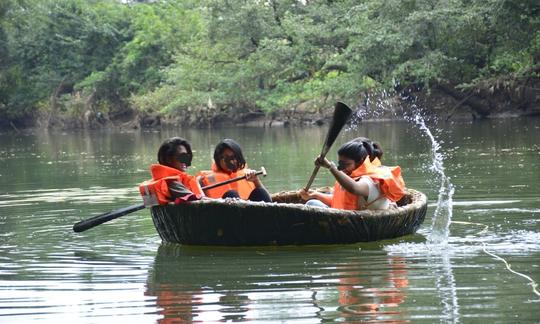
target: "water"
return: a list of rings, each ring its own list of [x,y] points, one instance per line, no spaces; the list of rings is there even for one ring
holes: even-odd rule
[[[164,138],[178,134],[189,138],[195,150],[194,169],[208,168],[214,145],[224,136],[236,138],[243,145],[250,167],[265,166],[269,175],[262,181],[271,192],[296,189],[305,185],[313,169],[312,161],[319,153],[326,134],[326,128],[292,129],[260,129],[172,130],[160,132],[0,135],[0,322],[50,322],[103,323],[123,321],[146,323],[235,321],[312,323],[325,321],[447,322],[540,322],[539,300],[529,280],[508,270],[503,261],[487,253],[492,253],[508,261],[513,269],[539,282],[540,278],[540,202],[538,198],[540,124],[538,118],[439,125],[439,132],[432,138],[413,122],[364,123],[341,134],[328,156],[334,158],[338,146],[355,136],[366,136],[380,141],[385,152],[383,160],[387,165],[401,165],[408,186],[426,193],[429,198],[428,217],[416,235],[380,242],[331,246],[228,248],[180,246],[161,243],[146,209],[78,234],[71,231],[73,223],[91,216],[139,202],[136,185],[148,177],[148,165],[154,162],[157,148]],[[456,192],[446,194],[449,208],[440,209],[448,218],[441,217],[440,233],[433,237],[434,217],[440,207],[441,176],[445,176]],[[322,169],[313,186],[331,184],[332,177]],[[436,153],[444,154],[442,174],[433,169]]]
[[[433,164],[430,168],[439,178],[440,184],[437,203],[432,219],[432,223],[431,232],[428,238],[430,243],[434,244],[438,244],[446,242],[448,238],[449,231],[448,231],[452,215],[452,197],[454,193],[454,187],[449,178],[444,171],[444,157],[440,150],[441,150],[441,146],[425,123],[425,121],[419,113],[414,116],[414,121],[418,126],[421,131],[425,133],[431,143]]]

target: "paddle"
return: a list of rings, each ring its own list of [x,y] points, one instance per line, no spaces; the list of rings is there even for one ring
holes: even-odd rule
[[[247,177],[246,176],[246,175],[237,177],[218,183],[213,184],[203,187],[202,186],[202,190],[206,190],[221,186],[227,184],[241,180]],[[256,175],[261,175],[266,176],[267,174],[266,169],[263,167],[261,167],[261,170],[256,172]]]
[[[341,102],[337,102],[334,109],[334,112],[327,136],[321,151],[320,157],[323,158],[325,157],[343,127],[352,113],[352,110],[345,104]],[[312,184],[315,178],[320,167],[316,166],[314,169],[310,179],[309,179],[308,183],[304,189],[308,191]]]
[[[98,215],[92,217],[78,222],[73,225],[73,230],[76,232],[82,232],[109,221],[134,212],[145,208],[145,204],[136,204],[131,206],[126,207]],[[226,180],[222,182],[209,185],[201,188],[202,190],[206,190],[210,189],[234,182],[241,180],[246,178],[246,174],[232,179]],[[267,174],[265,167],[261,167],[261,170],[256,172],[256,175],[261,175],[266,176]]]

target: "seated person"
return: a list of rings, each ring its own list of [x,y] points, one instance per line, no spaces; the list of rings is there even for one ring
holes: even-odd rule
[[[246,176],[246,178],[229,184],[209,189],[205,191],[206,196],[212,198],[238,198],[246,200],[271,202],[271,197],[258,177],[255,170],[248,169],[240,145],[232,139],[224,139],[216,145],[214,153],[211,171],[204,171],[200,172],[198,177],[200,185],[204,187],[212,184],[221,182],[241,176]]]
[[[378,142],[374,142],[370,139],[365,137],[359,137],[353,140],[362,142],[367,151],[370,158],[371,163],[375,166],[381,166],[382,164],[382,158],[383,152],[382,148]]]
[[[153,206],[172,202],[177,199],[186,200],[193,200],[198,199],[204,195],[198,182],[195,177],[186,173],[187,168],[191,165],[192,157],[192,152],[191,147],[188,141],[179,137],[173,137],[163,142],[158,151],[158,160],[159,164],[152,164],[150,168],[152,179],[142,183],[139,187],[145,206]]]
[[[405,193],[405,185],[401,175],[400,167],[374,166],[370,160],[368,150],[363,141],[356,139],[344,144],[338,151],[338,166],[324,158],[318,157],[315,161],[315,165],[327,168],[336,179],[333,194],[326,194],[310,190],[301,189],[299,193],[303,200],[307,200],[308,205],[349,210],[380,209],[387,209],[393,206],[392,202],[398,201]]]

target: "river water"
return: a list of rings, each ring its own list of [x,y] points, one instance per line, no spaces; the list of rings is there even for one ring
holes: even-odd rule
[[[342,132],[328,156],[334,159],[338,145],[357,136],[366,136],[379,141],[385,151],[383,160],[386,165],[401,165],[407,186],[427,193],[429,200],[428,215],[417,234],[393,240],[349,245],[265,247],[193,247],[161,243],[147,209],[130,214],[82,233],[73,233],[72,224],[85,218],[140,202],[136,185],[149,177],[148,166],[155,162],[157,149],[165,138],[178,135],[188,138],[192,143],[195,153],[192,171],[209,167],[214,145],[225,136],[241,142],[250,167],[265,166],[269,175],[262,180],[270,191],[295,190],[305,185],[313,169],[312,160],[320,152],[327,128],[258,128],[203,130],[181,129],[156,132],[122,132],[6,134],[0,136],[0,323],[33,321],[87,323],[146,323],[223,322],[230,321],[279,323],[362,322],[406,323],[540,322],[540,298],[536,284],[540,279],[540,202],[538,186],[540,175],[540,119],[511,119],[440,124],[431,129],[437,148],[423,129],[413,122],[361,123]],[[449,222],[433,241],[436,208],[445,209]],[[448,206],[441,206],[441,175],[453,186]],[[313,185],[331,185],[332,177],[322,169]],[[433,169],[434,153],[439,153],[444,165],[443,174]]]

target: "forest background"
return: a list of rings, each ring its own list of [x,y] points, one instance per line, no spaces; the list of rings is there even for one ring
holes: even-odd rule
[[[278,0],[164,0],[158,1],[68,0],[1,0],[0,5],[0,129],[38,127],[45,128],[156,127],[167,123],[196,126],[246,122],[254,118],[285,122],[316,122],[336,100],[342,100],[356,107],[368,104],[383,96],[410,102],[412,95],[437,114],[478,118],[502,115],[531,115],[540,114],[540,2],[536,0]]]

